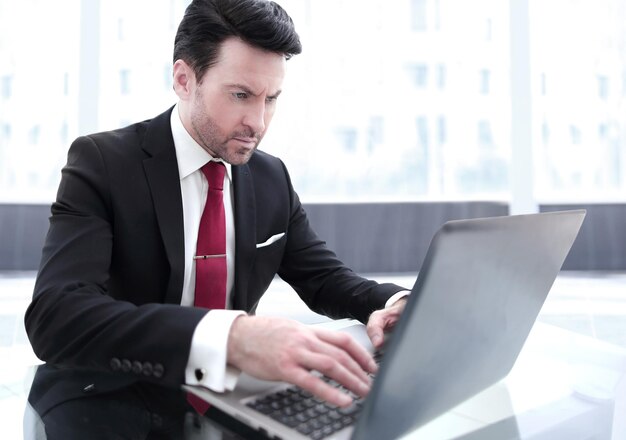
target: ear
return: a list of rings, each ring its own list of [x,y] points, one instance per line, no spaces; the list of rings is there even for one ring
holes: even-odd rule
[[[173,66],[173,88],[178,97],[182,100],[186,100],[192,95],[195,85],[195,74],[193,70],[185,61],[178,59]]]

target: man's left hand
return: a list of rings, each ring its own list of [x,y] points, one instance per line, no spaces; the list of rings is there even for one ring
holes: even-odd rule
[[[386,308],[375,311],[370,316],[366,327],[368,335],[374,346],[377,349],[381,347],[384,341],[384,333],[390,331],[396,324],[407,302],[407,298],[405,296],[394,303],[394,304]]]

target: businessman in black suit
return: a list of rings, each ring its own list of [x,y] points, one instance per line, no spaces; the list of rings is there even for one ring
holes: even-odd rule
[[[352,317],[366,323],[374,345],[381,345],[383,332],[394,325],[404,305],[402,287],[365,280],[348,269],[312,230],[282,161],[255,149],[269,126],[282,85],[286,60],[302,50],[290,17],[276,4],[262,0],[196,0],[188,7],[175,39],[173,78],[178,104],[153,119],[118,130],[79,137],[70,148],[52,215],[33,297],[24,322],[35,353],[47,363],[37,371],[29,401],[45,422],[49,438],[67,436],[67,425],[73,411],[103,404],[103,400],[135,401],[153,415],[164,409],[176,412],[188,409],[181,384],[203,385],[218,391],[232,388],[239,372],[294,383],[339,406],[349,405],[352,398],[320,381],[311,371],[320,371],[361,396],[369,391],[368,373],[377,369],[370,355],[348,336],[307,327],[288,319],[253,316],[254,309],[276,274],[289,283],[312,310],[334,318]],[[200,169],[211,160],[225,165],[223,196],[226,237],[227,293],[224,311],[194,307],[195,245],[208,184]]]

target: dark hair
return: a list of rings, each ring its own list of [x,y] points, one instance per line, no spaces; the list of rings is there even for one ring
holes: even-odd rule
[[[191,66],[199,83],[206,70],[216,63],[221,43],[229,37],[238,37],[254,47],[282,54],[288,59],[301,52],[302,48],[292,20],[283,8],[272,1],[264,0],[193,0],[186,10],[176,33],[173,57],[173,61],[181,59]]]

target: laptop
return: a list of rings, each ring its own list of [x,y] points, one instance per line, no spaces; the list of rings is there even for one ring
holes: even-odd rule
[[[344,439],[373,440],[398,438],[416,429],[505,377],[513,366],[583,222],[585,210],[557,212],[453,221],[446,222],[434,236],[404,311],[388,341],[369,395],[346,410],[337,408],[315,399],[306,392],[286,383],[261,381],[243,373],[234,392],[216,393],[201,387],[183,386],[189,391],[204,399],[222,411],[271,438],[288,439]],[[347,329],[363,343],[368,344],[363,325],[359,324]]]

